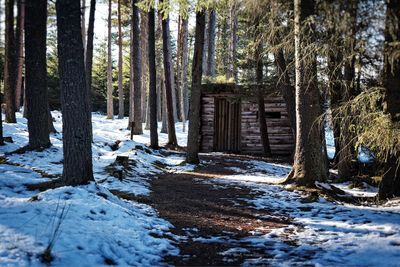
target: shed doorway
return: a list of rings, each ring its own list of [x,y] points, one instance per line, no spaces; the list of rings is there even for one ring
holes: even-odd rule
[[[215,98],[215,113],[214,123],[215,121],[214,130],[214,151],[236,153],[240,152],[240,142],[241,138],[240,135],[241,131],[240,108],[240,100],[230,101],[225,98]]]

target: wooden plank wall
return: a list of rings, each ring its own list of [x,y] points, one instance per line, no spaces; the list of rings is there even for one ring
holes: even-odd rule
[[[294,149],[294,140],[289,123],[288,116],[284,100],[279,96],[265,98],[266,112],[280,112],[282,118],[267,118],[267,123],[272,153],[276,155],[290,155]],[[241,131],[240,154],[262,154],[263,150],[261,140],[258,119],[258,106],[255,98],[242,98],[241,105]],[[203,94],[201,102],[201,141],[200,148],[202,152],[213,152],[217,146],[214,139],[215,129],[215,98],[226,97],[232,96],[232,94],[212,94]]]
[[[267,118],[268,133],[272,154],[279,155],[289,155],[293,152],[294,146],[294,140],[290,126],[286,106],[283,98],[278,96],[279,97],[269,97],[265,99],[265,112],[278,112],[281,114],[281,118]],[[263,152],[260,134],[260,131],[258,119],[258,107],[256,99],[242,99],[242,113],[241,132],[242,136],[241,145],[241,152],[244,154],[262,154]]]
[[[214,115],[215,117],[214,110],[214,96],[209,96],[205,95],[207,96],[202,96],[201,103],[201,127],[200,150],[203,152],[211,152],[213,151],[214,141]]]

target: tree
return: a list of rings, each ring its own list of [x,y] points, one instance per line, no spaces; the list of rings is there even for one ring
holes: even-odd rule
[[[132,130],[132,134],[143,134],[142,123],[142,64],[142,60],[140,44],[140,27],[139,9],[136,4],[139,1],[135,0],[132,3],[132,20],[131,24],[132,30],[132,46],[131,65],[133,77],[132,76],[133,82],[132,81],[133,89],[133,118],[134,126]]]
[[[188,34],[189,36],[188,29],[188,19],[186,18],[182,20],[182,24],[181,28],[182,32],[182,65],[181,78],[182,84],[180,92],[181,94],[180,98],[181,114],[183,126],[183,131],[185,131],[186,125],[186,119],[188,112],[188,79],[189,57],[189,53]]]
[[[209,14],[208,36],[208,52],[207,61],[206,76],[213,77],[215,76],[215,46],[216,30],[216,26],[217,14],[215,9],[212,9]]]
[[[230,17],[229,24],[229,32],[230,34],[229,43],[228,62],[229,60],[228,66],[228,70],[227,77],[230,79],[234,79],[235,83],[239,82],[238,81],[237,68],[236,62],[237,54],[237,43],[238,13],[238,8],[239,4],[238,0],[231,0],[229,10],[230,14],[229,19]]]
[[[24,29],[25,7],[25,3],[21,0],[17,0],[17,16],[16,39],[16,44],[17,66],[16,86],[15,93],[15,108],[17,111],[20,109],[22,93],[23,81],[23,75],[24,53],[24,38],[23,40],[24,33]]]
[[[46,148],[50,146],[49,131],[49,117],[48,106],[47,83],[46,39],[47,37],[47,0],[35,0],[26,2],[25,40],[26,66],[26,93],[25,91],[26,102],[29,107],[27,111],[29,139],[29,149],[35,149]]]
[[[385,42],[384,65],[384,84],[386,93],[385,98],[385,113],[388,114],[390,120],[393,125],[400,123],[400,58],[399,54],[400,48],[400,0],[387,0],[386,20],[385,29]],[[400,159],[400,152],[394,147],[393,152],[389,154],[385,164],[385,170],[379,188],[379,198],[383,199],[400,196],[400,173],[399,169]],[[400,144],[392,144],[395,146]]]
[[[196,19],[195,40],[193,60],[192,67],[192,91],[190,100],[189,119],[189,125],[187,147],[187,162],[190,163],[195,164],[199,163],[199,159],[198,155],[199,151],[200,120],[201,89],[203,60],[204,43],[205,27],[205,15],[204,11],[198,11],[196,14]]]
[[[257,92],[257,97],[258,107],[259,119],[261,139],[263,147],[264,156],[271,156],[271,149],[268,134],[268,129],[266,120],[265,107],[265,102],[264,98],[265,98],[263,90],[263,63],[262,54],[263,46],[260,40],[257,45],[255,58],[256,60],[256,70]]]
[[[162,34],[163,44],[164,70],[166,93],[166,100],[168,124],[168,141],[167,145],[174,147],[178,146],[175,130],[174,106],[173,99],[173,94],[175,93],[174,89],[173,74],[172,57],[169,22],[169,15],[164,16],[162,23]],[[163,0],[160,2],[165,4],[167,0]]]
[[[62,182],[67,185],[74,185],[85,184],[94,179],[93,178],[91,138],[91,112],[88,99],[89,95],[86,86],[86,82],[84,60],[84,54],[81,31],[80,0],[57,0],[56,4],[57,20],[57,33],[61,98],[63,129],[63,150],[64,154],[63,167]]]
[[[16,123],[15,108],[15,98],[16,76],[16,51],[14,33],[14,14],[13,10],[14,4],[14,0],[5,0],[6,9],[5,7],[6,20],[5,35],[5,56],[4,79],[4,95],[6,107],[5,110],[5,121],[9,123]]]
[[[156,53],[155,42],[156,42],[155,35],[155,12],[154,8],[151,8],[148,13],[148,42],[149,76],[149,91],[150,113],[150,146],[155,149],[158,148],[158,133],[157,110],[157,87],[156,58]]]
[[[123,54],[122,47],[122,26],[121,15],[122,17],[121,10],[121,0],[118,0],[118,7],[117,5],[118,11],[118,95],[119,103],[118,107],[119,107],[118,119],[123,119],[124,117],[124,100],[123,81],[123,59],[122,52]]]
[[[357,94],[356,90],[355,69],[355,49],[356,43],[357,21],[358,0],[351,0],[346,2],[344,7],[345,13],[346,24],[344,44],[344,55],[346,59],[344,62],[344,71],[343,75],[344,89],[341,97],[342,101],[349,101]],[[348,178],[356,174],[357,170],[357,152],[355,148],[355,137],[351,130],[351,114],[348,110],[346,118],[343,119],[340,124],[339,150],[337,155],[338,157],[338,173],[341,178]]]
[[[90,3],[89,16],[89,20],[87,36],[87,45],[85,53],[85,60],[86,80],[87,80],[86,85],[90,95],[92,91],[92,78],[93,56],[93,50],[94,28],[95,16],[96,4],[96,0],[91,0]],[[84,9],[82,10],[85,10],[85,6]]]
[[[314,185],[315,180],[326,180],[328,172],[326,163],[324,159],[323,146],[323,137],[322,130],[318,125],[317,120],[321,114],[320,95],[317,85],[316,74],[316,54],[308,51],[314,51],[309,47],[313,45],[314,38],[313,23],[313,17],[315,14],[315,0],[294,0],[294,19],[295,49],[295,63],[296,81],[295,85],[296,103],[296,145],[293,169],[288,178],[301,185]],[[304,53],[307,48],[308,53]]]
[[[112,0],[109,0],[108,3],[108,44],[107,48],[108,54],[107,78],[107,119],[112,119],[114,118],[113,97],[113,90],[112,71],[112,49],[111,47],[112,43],[111,26],[112,20],[111,22],[112,8]]]

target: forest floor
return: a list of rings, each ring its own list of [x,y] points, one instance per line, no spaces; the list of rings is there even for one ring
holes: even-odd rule
[[[104,265],[141,266],[180,265],[257,265],[280,266],[284,265],[363,266],[397,266],[400,261],[400,199],[379,204],[362,201],[350,204],[310,192],[299,191],[287,186],[275,185],[290,172],[290,165],[275,160],[244,157],[214,153],[201,155],[201,163],[197,166],[186,164],[184,154],[164,149],[152,150],[147,147],[149,131],[129,141],[129,132],[126,128],[127,120],[106,120],[102,114],[93,113],[93,162],[95,182],[80,187],[62,187],[41,192],[28,190],[26,186],[59,178],[62,172],[62,153],[61,114],[53,111],[55,126],[59,133],[51,135],[52,147],[43,151],[12,152],[27,144],[28,137],[25,119],[18,113],[18,124],[4,124],[5,135],[12,137],[14,142],[0,148],[0,266],[95,266]],[[374,197],[378,189],[363,183],[355,189],[351,183],[333,184],[344,190],[343,197]],[[177,134],[180,145],[185,146],[186,134],[182,132],[182,124],[177,124]],[[316,184],[321,188],[328,188],[334,183]],[[165,143],[168,135],[160,134],[160,142]],[[121,163],[115,159],[122,155],[127,161]]]

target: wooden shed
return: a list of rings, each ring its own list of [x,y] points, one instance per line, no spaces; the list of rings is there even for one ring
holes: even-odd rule
[[[201,132],[200,147],[202,152],[224,152],[255,155],[264,153],[261,140],[257,99],[251,92],[254,88],[248,87],[246,88],[233,85],[229,85],[207,84],[202,87],[201,106]],[[294,139],[292,131],[290,127],[286,105],[282,96],[275,94],[265,97],[265,106],[266,118],[268,129],[268,135],[271,147],[271,151],[273,155],[291,155],[294,149]]]

